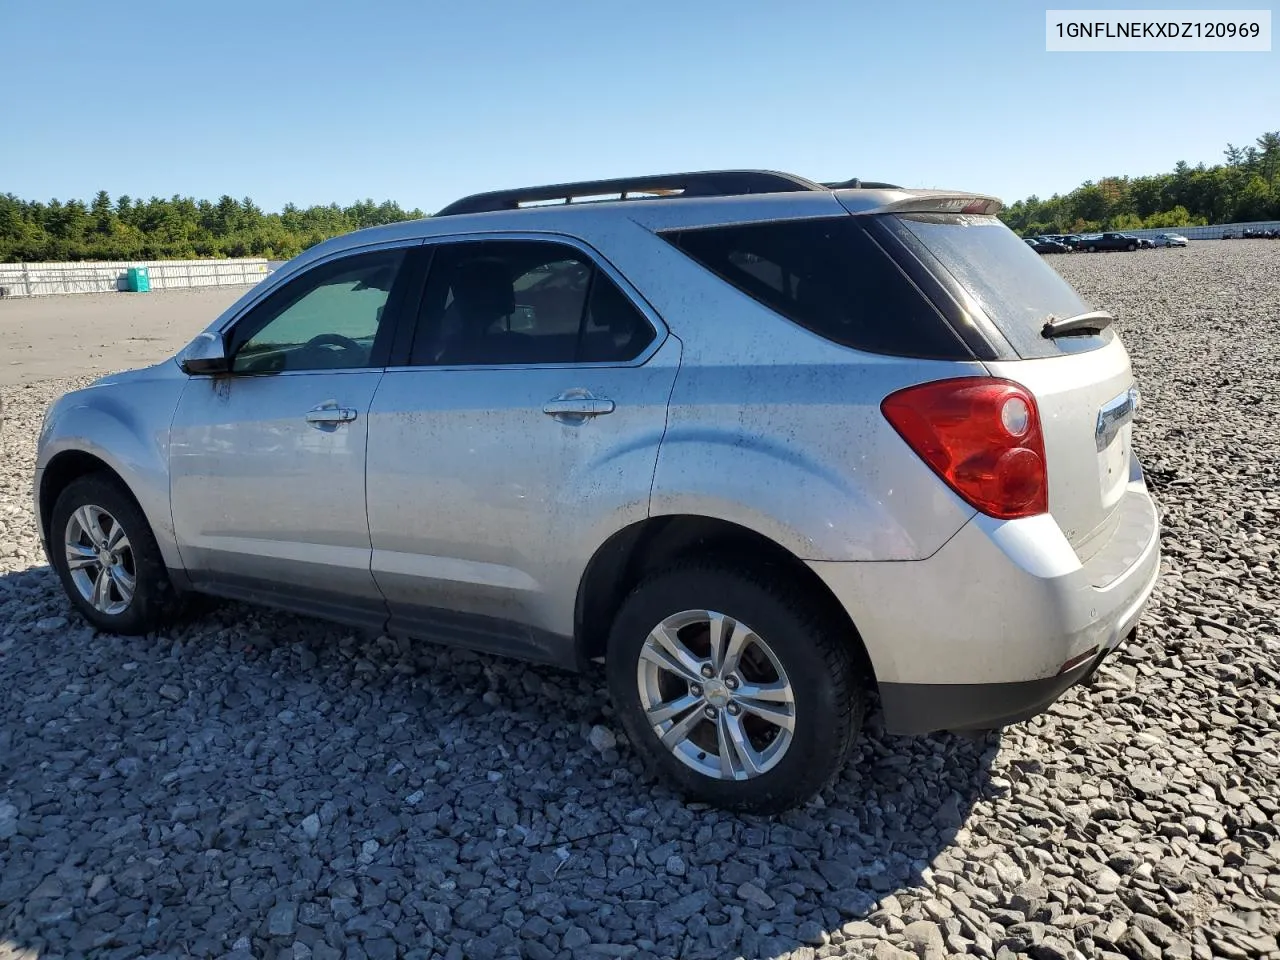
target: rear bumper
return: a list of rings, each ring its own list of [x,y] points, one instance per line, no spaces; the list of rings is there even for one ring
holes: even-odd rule
[[[1139,475],[1129,486],[1120,506],[1121,517],[1109,542],[1084,565],[1049,515],[1005,522],[978,515],[931,558],[919,561],[884,563],[810,563],[847,609],[868,651],[880,691],[886,730],[907,734],[998,726],[1035,716],[1093,669],[1133,631],[1160,573],[1159,527],[1156,509]]]
[[[1082,664],[1053,677],[1019,682],[980,684],[932,684],[884,683],[878,688],[885,717],[895,719],[889,726],[892,732],[902,734],[921,734],[938,730],[969,731],[996,728],[1028,720],[1043,712],[1068,689],[1089,679],[1114,647],[1101,652]],[[1137,632],[1135,628],[1124,636],[1127,641]]]

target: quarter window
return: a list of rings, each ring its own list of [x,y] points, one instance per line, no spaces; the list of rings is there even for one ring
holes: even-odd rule
[[[684,253],[737,289],[789,320],[835,343],[879,354],[948,359],[967,359],[967,350],[934,307],[850,215],[832,219],[810,219],[671,231],[661,234]]]
[[[379,331],[383,331],[385,309],[404,254],[396,250],[358,255],[318,267],[291,282],[240,321],[233,336],[233,371],[239,373],[266,373],[363,368],[371,366]]]
[[[580,362],[624,362],[636,358],[653,339],[653,329],[612,280],[581,251],[561,243],[513,240],[464,242],[441,245],[435,249],[409,363],[418,366],[562,364]]]

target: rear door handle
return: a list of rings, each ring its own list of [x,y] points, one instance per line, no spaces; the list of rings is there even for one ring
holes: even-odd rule
[[[326,401],[309,411],[306,415],[306,422],[321,427],[351,422],[357,419],[357,413],[355,409],[339,407],[336,401]]]
[[[615,403],[610,399],[591,396],[566,396],[562,395],[546,402],[543,406],[543,413],[563,422],[572,422],[612,413],[615,409]]]

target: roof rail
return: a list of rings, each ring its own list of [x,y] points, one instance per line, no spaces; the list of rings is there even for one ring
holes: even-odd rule
[[[572,203],[575,197],[595,197],[616,195],[625,200],[632,193],[689,197],[733,196],[745,194],[825,190],[827,186],[792,174],[761,170],[728,170],[680,173],[538,186],[476,194],[459,199],[439,211],[435,216],[443,216],[520,209],[520,205],[559,200],[566,204]]]

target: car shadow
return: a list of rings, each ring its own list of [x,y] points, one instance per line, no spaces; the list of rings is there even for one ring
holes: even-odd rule
[[[51,570],[34,568],[0,576],[0,953],[121,958],[133,956],[537,958],[574,955],[699,958],[800,956],[833,940],[858,955],[858,937],[901,928],[896,897],[948,867],[948,851],[975,801],[987,793],[998,736],[889,738],[873,714],[846,770],[813,804],[777,817],[740,816],[685,802],[647,774],[618,733],[599,671],[579,675],[397,638],[356,635],[343,627],[225,603],[158,636],[128,638],[95,633],[71,612]]]

